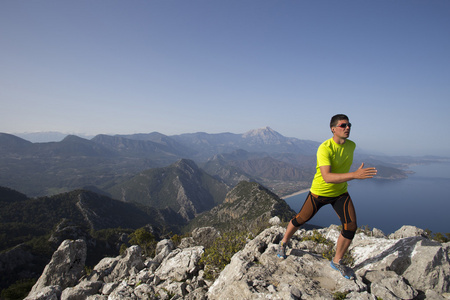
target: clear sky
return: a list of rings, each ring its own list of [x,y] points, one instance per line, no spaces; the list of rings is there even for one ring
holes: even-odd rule
[[[375,0],[329,0],[269,0],[147,0],[31,1],[1,0],[0,8],[0,131],[9,133],[55,131],[67,133],[106,134],[148,133],[156,131],[168,135],[196,132],[218,133],[222,132],[243,133],[249,130],[269,126],[285,136],[321,141],[331,136],[328,126],[330,117],[337,113],[346,113],[353,124],[351,138],[363,150],[380,152],[390,155],[450,155],[450,25],[450,0]]]

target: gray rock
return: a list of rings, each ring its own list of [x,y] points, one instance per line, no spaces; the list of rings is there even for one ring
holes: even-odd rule
[[[170,252],[174,249],[174,245],[172,241],[168,239],[163,239],[165,240],[162,240],[157,243],[155,252],[156,254],[154,258],[150,261],[148,265],[152,271],[156,270],[164,259],[164,258],[168,256]]]
[[[99,291],[103,284],[103,283],[99,281],[95,282],[89,281],[82,281],[82,282],[74,287],[70,287],[65,289],[62,293],[61,296],[61,300],[83,300],[92,295],[98,294]]]
[[[121,258],[122,257],[117,257],[113,258],[107,257],[108,258],[103,258],[94,268],[90,276],[89,275],[89,280],[94,281],[102,280],[103,281],[106,276],[110,275]]]
[[[103,286],[101,291],[103,295],[110,295],[117,287],[120,283],[118,282],[112,282],[110,283],[105,283]]]
[[[386,236],[382,230],[375,228],[373,228],[372,232],[372,236],[379,238],[386,238]]]
[[[347,293],[346,299],[353,300],[378,300],[376,296],[367,292],[368,291],[366,291],[358,293],[359,292],[352,292],[348,294]]]
[[[47,286],[43,287],[37,291],[34,292],[29,294],[25,299],[26,300],[59,300],[62,292],[62,288],[58,285],[59,286]]]
[[[410,263],[408,267],[402,275],[406,278],[411,285],[422,291],[428,290],[432,290],[439,293],[446,293],[450,291],[450,275],[449,254],[448,250],[442,247],[440,243],[434,242],[427,239],[421,239],[416,245],[410,257]]]
[[[432,290],[427,290],[425,293],[425,297],[422,299],[431,300],[446,300],[450,299],[450,294],[448,293],[440,294]],[[419,299],[421,299],[420,297]]]
[[[424,291],[430,289],[442,294],[443,293],[449,292],[450,282],[450,268],[448,256],[448,248],[442,246],[440,243],[432,241],[422,236],[415,236],[406,238],[392,240],[384,239],[385,240],[367,238],[362,239],[351,246],[352,252],[356,258],[355,263],[355,269],[360,275],[362,271],[373,270],[377,270],[382,271],[391,270],[405,278],[408,283],[417,290]]]
[[[178,281],[182,281],[186,279],[189,275],[193,275],[199,268],[198,263],[204,250],[202,246],[193,247],[184,249],[176,249],[169,254],[161,264],[159,268],[155,271],[155,275],[159,277],[162,280],[172,279]]]
[[[159,241],[156,246],[155,253],[157,255],[162,254],[165,256],[167,256],[174,248],[174,244],[172,240],[168,239],[164,239],[164,240]]]
[[[186,300],[206,300],[207,298],[206,293],[207,295],[207,289],[205,288],[198,288],[188,293],[185,297]]]
[[[146,283],[142,284],[141,284],[136,287],[135,286],[134,293],[138,299],[155,299],[157,298],[157,294],[156,296],[154,289],[150,284],[144,284]]]
[[[281,222],[280,218],[278,216],[274,216],[276,217],[271,217],[273,218],[269,219],[268,223],[269,221],[269,224],[274,225],[279,225]]]
[[[449,299],[450,271],[449,255],[450,243],[442,244],[432,241],[421,235],[414,235],[422,231],[410,228],[399,233],[408,237],[389,239],[374,231],[358,233],[349,249],[354,261],[351,266],[356,274],[355,280],[347,280],[329,266],[329,261],[323,257],[330,249],[316,240],[302,241],[302,237],[314,235],[314,232],[301,229],[292,237],[287,253],[287,259],[280,259],[276,257],[277,246],[285,231],[285,227],[271,226],[247,243],[241,251],[237,252],[215,281],[208,281],[203,277],[204,273],[199,262],[204,248],[200,246],[174,249],[170,241],[165,240],[158,243],[157,252],[159,267],[155,270],[152,263],[145,264],[139,246],[133,246],[127,249],[126,255],[113,258],[105,258],[95,266],[91,276],[80,281],[78,285],[63,288],[59,285],[45,286],[37,291],[31,299],[77,299],[104,300],[143,299],[186,299],[190,300],[239,299],[333,299],[346,293],[346,299],[364,300],[389,299]],[[331,241],[335,243],[341,232],[337,226],[315,230]],[[216,231],[211,229],[202,229],[195,233],[196,242],[191,236],[192,242],[198,243],[205,236],[213,237]]]
[[[110,295],[109,293],[108,300],[123,300],[127,299],[132,300],[136,300],[139,298],[134,294],[133,289],[133,287],[129,285],[124,281],[122,281]]]
[[[368,271],[364,276],[366,280],[372,282],[371,287],[371,293],[375,296],[379,297],[383,299],[412,299],[418,295],[417,291],[406,283],[403,277],[398,275],[393,271]]]
[[[88,300],[108,300],[108,297],[104,295],[92,295],[90,296],[89,296],[85,299]]]
[[[144,268],[144,260],[140,246],[135,245],[128,248],[125,253],[125,257],[119,260],[112,271],[109,275],[104,278],[105,282],[111,282],[118,281],[131,274],[132,272],[136,274],[136,273]]]
[[[331,269],[329,262],[321,256],[301,250],[290,251],[287,259],[281,260],[276,257],[276,243],[284,232],[284,228],[277,227],[267,229],[247,244],[245,248],[234,255],[229,265],[223,270],[218,278],[210,288],[208,292],[208,299],[252,299],[257,298],[284,299],[333,299],[333,293],[337,291],[346,292],[350,291],[361,292],[367,289],[366,285],[360,280],[352,281],[344,279],[338,272]]]
[[[187,285],[185,282],[181,282],[177,281],[168,280],[163,283],[157,287],[157,292],[165,291],[166,292],[170,295],[181,297],[183,298],[187,293],[186,289]]]
[[[423,229],[417,228],[418,227],[408,225],[404,225],[398,230],[390,235],[389,236],[390,239],[399,239],[403,238],[419,236],[423,236],[425,235],[425,231]]]
[[[71,240],[65,240],[54,253],[51,260],[44,269],[43,273],[33,287],[28,297],[31,299],[45,287],[50,286],[59,286],[63,289],[73,286],[77,284],[84,271],[84,265],[86,258],[86,246],[85,241],[80,239],[75,241]]]

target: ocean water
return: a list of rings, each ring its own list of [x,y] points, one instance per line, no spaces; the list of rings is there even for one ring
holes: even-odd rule
[[[416,173],[408,175],[408,179],[396,180],[377,180],[371,179],[350,181],[348,189],[356,210],[358,226],[367,226],[380,229],[386,234],[393,233],[404,225],[412,225],[424,229],[428,229],[435,233],[450,233],[450,163],[435,163],[424,165],[416,165],[409,168]],[[315,225],[327,227],[332,224],[340,224],[339,219],[330,204],[321,209],[309,223]],[[308,193],[304,193],[284,199],[291,207],[298,213]]]

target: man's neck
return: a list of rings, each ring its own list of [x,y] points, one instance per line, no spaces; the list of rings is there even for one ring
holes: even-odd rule
[[[340,145],[344,144],[346,142],[346,138],[342,138],[335,135],[333,137],[334,142]]]

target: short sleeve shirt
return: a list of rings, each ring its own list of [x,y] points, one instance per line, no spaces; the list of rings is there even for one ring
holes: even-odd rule
[[[335,184],[331,183],[326,183],[323,178],[320,169],[321,166],[331,166],[331,173],[348,173],[353,162],[353,155],[356,145],[353,141],[347,139],[344,144],[341,145],[336,143],[331,137],[320,145],[317,152],[317,160],[316,173],[313,180],[311,188],[312,193],[320,196],[331,197],[335,197],[347,192],[347,182]]]

